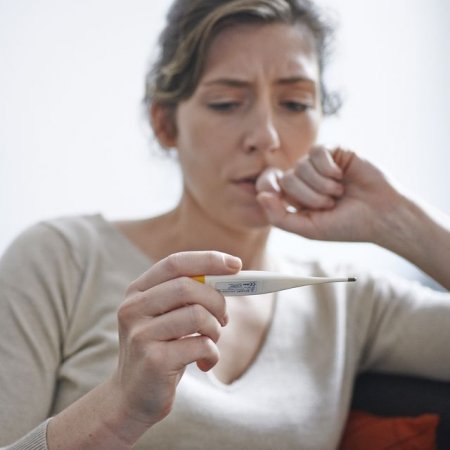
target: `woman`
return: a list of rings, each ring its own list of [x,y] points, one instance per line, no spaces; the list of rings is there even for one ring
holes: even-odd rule
[[[178,1],[174,4],[161,39],[161,55],[148,78],[147,99],[154,132],[163,147],[176,149],[184,177],[183,195],[175,210],[155,218],[110,224],[99,216],[60,219],[39,224],[21,235],[4,255],[0,272],[2,317],[0,415],[2,445],[33,431],[10,448],[87,449],[190,449],[194,448],[329,449],[337,447],[348,411],[354,377],[361,370],[372,369],[450,379],[448,351],[450,307],[450,295],[393,279],[360,273],[354,285],[337,284],[254,297],[227,298],[190,277],[201,274],[231,274],[243,269],[270,270],[302,275],[329,275],[347,271],[301,261],[301,248],[294,248],[291,261],[268,253],[266,245],[272,225],[309,238],[373,242],[406,258],[449,289],[450,231],[424,208],[398,191],[377,168],[351,151],[318,147],[315,142],[323,114],[330,111],[330,100],[322,81],[327,29],[313,5],[307,1],[285,0]]]

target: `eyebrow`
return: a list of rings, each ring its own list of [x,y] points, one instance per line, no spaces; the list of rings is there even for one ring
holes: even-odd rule
[[[301,76],[294,76],[292,77],[284,78],[277,80],[277,84],[287,85],[291,84],[302,83],[308,83],[314,85],[317,83],[312,79],[307,77]]]
[[[252,84],[251,82],[243,80],[232,78],[219,78],[208,81],[204,83],[205,86],[218,85],[222,85],[232,87],[241,88],[245,88]],[[314,85],[316,84],[315,81],[307,77],[301,76],[293,76],[291,77],[281,78],[277,80],[275,84],[282,85],[288,85],[300,83],[308,83]]]

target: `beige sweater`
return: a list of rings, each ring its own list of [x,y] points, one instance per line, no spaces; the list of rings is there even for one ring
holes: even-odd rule
[[[325,268],[320,265],[285,259],[279,259],[280,271],[302,275],[358,275],[358,283],[334,284],[290,290],[278,293],[274,318],[264,344],[252,366],[232,385],[224,385],[211,374],[201,372],[193,365],[189,366],[179,386],[173,412],[144,435],[135,448],[139,450],[150,449],[234,449],[332,449],[336,447],[347,415],[355,373],[370,369],[412,374],[450,380],[450,295],[389,277],[380,278],[345,268]],[[130,282],[153,264],[122,235],[99,215],[49,221],[32,227],[17,238],[0,261],[0,445],[10,444],[34,430],[10,449],[45,449],[45,421],[104,380],[115,368],[118,348],[116,311]]]

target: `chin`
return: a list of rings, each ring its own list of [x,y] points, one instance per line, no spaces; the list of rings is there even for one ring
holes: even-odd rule
[[[240,217],[236,217],[235,225],[239,223],[242,228],[249,229],[262,229],[270,227],[271,225],[268,220],[262,209],[259,205],[254,205],[256,206],[243,208],[235,215]]]

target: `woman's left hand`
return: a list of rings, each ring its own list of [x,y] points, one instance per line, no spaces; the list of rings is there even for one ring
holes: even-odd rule
[[[257,181],[258,200],[264,209],[270,222],[277,227],[311,239],[343,241],[360,241],[382,244],[380,233],[385,229],[384,222],[395,210],[401,200],[402,196],[388,181],[383,173],[371,163],[361,158],[353,152],[339,148],[331,150],[321,147],[314,147],[309,153],[299,160],[293,168],[283,173],[274,169],[267,169]],[[289,210],[288,205],[294,206],[296,211]]]

